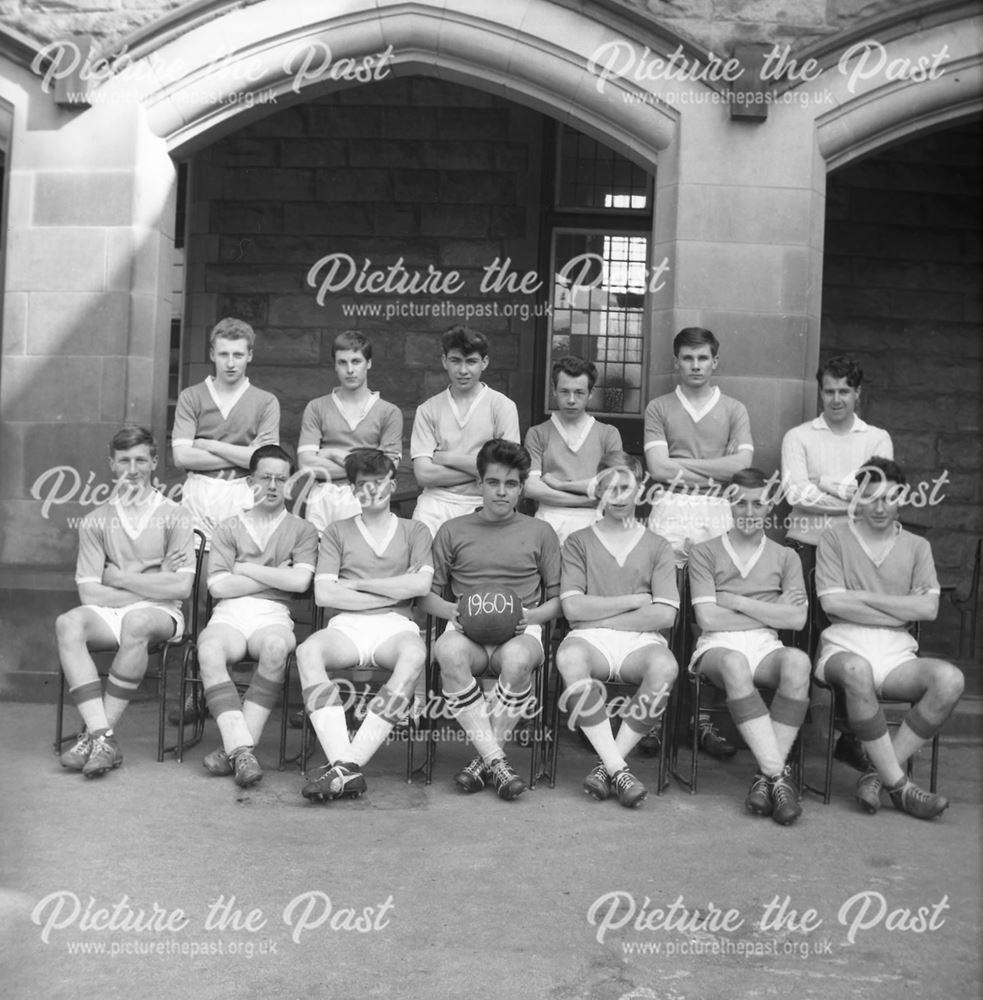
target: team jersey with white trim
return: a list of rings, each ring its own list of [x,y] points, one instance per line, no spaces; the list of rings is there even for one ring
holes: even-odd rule
[[[816,545],[823,530],[833,525],[832,519],[845,516],[848,500],[855,484],[854,475],[867,460],[875,456],[893,459],[893,443],[887,431],[868,424],[855,415],[850,432],[841,435],[831,432],[823,414],[816,418],[792,428],[784,434],[781,450],[782,480],[792,506],[788,538]],[[824,510],[803,509],[802,502]],[[818,487],[811,479],[819,479]]]
[[[890,547],[875,560],[873,553],[860,536],[854,522],[848,522],[836,525],[824,532],[817,547],[816,574],[816,597],[858,590],[893,596],[909,596],[918,588],[926,588],[930,593],[939,594],[940,590],[930,544],[926,539],[905,530],[898,523]],[[850,623],[849,619],[828,615],[832,623]]]
[[[454,601],[466,592],[498,586],[509,587],[517,593],[524,608],[539,607],[542,586],[546,586],[546,600],[558,596],[561,564],[559,545],[554,531],[546,522],[518,513],[503,521],[489,521],[478,512],[450,519],[441,526],[433,542],[434,592],[441,595],[449,583]]]
[[[705,407],[696,411],[678,386],[674,392],[653,399],[646,407],[644,419],[644,448],[646,452],[655,446],[666,445],[669,458],[713,459],[727,456],[741,450],[753,451],[749,417],[745,407],[739,400],[723,395],[715,386],[713,395]]]
[[[398,517],[392,513],[388,531],[381,540],[377,540],[365,525],[361,515],[328,524],[320,543],[315,580],[323,579],[332,580],[385,579],[420,571],[432,570],[431,537],[428,529],[422,523]],[[412,619],[413,598],[381,608],[352,612],[359,615],[383,614],[395,612]]]
[[[417,408],[411,436],[411,458],[432,458],[437,451],[443,451],[476,455],[484,443],[493,438],[502,438],[521,445],[518,412],[515,403],[505,395],[483,384],[467,411],[463,412],[452,396],[449,388],[425,401]],[[477,496],[481,493],[474,481],[440,488],[464,496]]]
[[[398,466],[401,459],[403,420],[401,409],[381,398],[378,392],[372,393],[373,401],[353,428],[338,404],[336,392],[310,400],[303,413],[297,451],[299,455],[305,453],[315,453],[322,448],[343,448],[349,451],[358,448],[375,448],[381,450]],[[342,473],[334,481],[346,481]]]
[[[177,402],[172,430],[172,446],[193,446],[195,438],[200,438],[240,446],[249,446],[260,434],[269,433],[274,437],[270,443],[278,443],[279,437],[280,407],[277,398],[269,392],[256,388],[246,378],[231,406],[223,402],[224,412],[220,409],[214,386],[214,376],[209,376],[202,382],[185,388],[180,394]],[[229,471],[238,468],[229,464]]]
[[[795,590],[806,592],[800,558],[794,550],[763,536],[755,551],[743,561],[733,546],[727,533],[693,546],[689,555],[689,576],[692,604],[717,604],[717,593],[729,593],[775,604],[782,594]],[[764,627],[750,622],[743,626],[729,626],[727,630],[736,631]]]
[[[310,523],[284,510],[276,520],[272,531],[263,536],[260,532],[260,524],[242,514],[224,520],[217,527],[212,537],[208,581],[209,586],[218,578],[229,575],[237,562],[269,567],[278,567],[288,564],[295,568],[304,568],[314,572],[318,541],[317,531]],[[248,595],[288,605],[298,594],[270,587]]]
[[[553,474],[565,480],[590,479],[596,475],[598,464],[609,453],[622,450],[622,440],[619,432],[614,426],[595,420],[592,416],[589,430],[575,451],[557,427],[558,418],[554,418],[529,428],[525,440],[525,446],[531,457],[530,475]]]
[[[191,519],[184,508],[155,491],[149,502],[136,509],[122,505],[115,498],[89,512],[79,524],[79,544],[75,579],[77,584],[101,582],[106,565],[112,565],[124,573],[150,573],[159,571],[166,557],[179,552],[185,555],[184,563],[176,572],[195,574],[194,534]],[[181,602],[163,600],[159,602],[179,609]]]
[[[605,597],[649,593],[654,603],[666,604],[678,610],[680,604],[676,581],[675,557],[671,546],[661,537],[643,528],[636,544],[620,562],[603,542],[597,525],[574,531],[563,544],[562,557],[561,597],[576,594]]]

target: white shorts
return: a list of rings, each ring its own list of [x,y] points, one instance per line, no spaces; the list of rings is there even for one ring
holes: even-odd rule
[[[879,697],[885,680],[893,670],[917,657],[918,647],[916,639],[907,630],[848,624],[835,624],[828,627],[821,633],[815,675],[818,680],[825,682],[825,669],[828,661],[834,654],[846,652],[857,654],[870,663],[873,675],[875,692]]]
[[[766,627],[746,630],[702,632],[698,639],[689,664],[689,673],[693,675],[699,673],[699,661],[708,650],[715,648],[723,648],[740,653],[747,659],[752,677],[762,661],[773,652],[784,648],[775,631]]]
[[[182,487],[181,502],[191,515],[194,527],[202,531],[210,542],[214,528],[222,521],[235,516],[241,512],[253,508],[253,494],[246,478],[222,479],[189,471]]]
[[[702,495],[692,495],[672,492],[664,495],[653,503],[648,522],[648,529],[668,540],[674,551],[678,567],[686,564],[689,548],[693,545],[722,535],[733,527],[733,520],[729,503],[722,497]]]
[[[309,492],[304,517],[317,528],[321,535],[329,524],[356,516],[361,513],[361,506],[348,483],[316,483]]]
[[[572,508],[540,504],[536,512],[535,517],[548,523],[554,530],[561,545],[565,542],[566,538],[575,531],[588,527],[600,519],[601,515],[596,507],[590,508]]]
[[[287,608],[279,602],[260,597],[242,596],[242,597],[223,599],[216,606],[207,625],[222,625],[230,627],[241,633],[247,642],[258,630],[272,626],[278,626],[293,632],[294,624]]]
[[[411,634],[420,638],[420,630],[414,621],[397,612],[375,614],[357,613],[342,613],[335,615],[329,620],[327,628],[340,632],[351,641],[358,651],[359,662],[351,666],[359,668],[379,667],[374,655],[381,645],[395,636],[402,634]]]
[[[620,671],[626,659],[635,652],[646,647],[655,645],[667,649],[667,641],[660,632],[623,631],[604,627],[577,629],[570,631],[564,641],[581,638],[605,657],[608,665],[607,681],[616,682],[621,680]]]
[[[537,624],[528,625],[520,635],[528,636],[534,639],[539,645],[542,653],[542,625]],[[493,653],[506,643],[496,644],[483,644],[475,643],[484,650],[488,658],[489,666],[490,666]],[[448,622],[450,628],[463,634],[463,632],[455,622]],[[514,636],[511,638],[516,638],[519,636]]]
[[[437,490],[428,488],[423,490],[417,500],[412,519],[423,523],[430,531],[432,536],[435,536],[440,526],[450,519],[472,513],[482,504],[479,496],[456,494],[444,489]]]
[[[171,637],[183,635],[185,627],[184,617],[180,608],[165,603],[148,600],[143,600],[116,609],[92,604],[82,606],[92,611],[109,627],[113,634],[117,645],[121,642],[121,632],[123,620],[128,613],[135,610],[145,608],[156,608],[168,614],[174,621],[175,627]]]

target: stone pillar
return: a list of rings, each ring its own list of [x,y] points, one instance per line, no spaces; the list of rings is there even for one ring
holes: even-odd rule
[[[169,347],[171,254],[173,246],[175,170],[163,140],[151,135],[139,106],[113,104],[58,118],[57,127],[28,129],[18,121],[9,162],[9,208],[0,399],[0,587],[6,596],[0,627],[10,639],[0,651],[0,670],[5,695],[19,694],[18,670],[49,671],[56,667],[50,633],[55,611],[77,602],[72,578],[77,544],[76,519],[104,498],[110,482],[107,448],[110,437],[125,421],[150,425],[164,449]],[[26,621],[36,634],[22,636]],[[43,503],[48,494],[63,502]]]
[[[815,396],[812,383],[819,347],[825,171],[816,146],[813,117],[795,106],[774,106],[767,121],[759,124],[727,120],[726,103],[697,103],[684,107],[675,145],[660,158],[657,176],[653,262],[668,258],[671,268],[665,288],[654,295],[650,352],[650,392],[652,396],[672,390],[672,337],[685,326],[705,326],[721,339],[718,379],[722,391],[743,401],[749,410],[755,443],[755,464],[769,472],[777,468],[783,431],[814,413]]]

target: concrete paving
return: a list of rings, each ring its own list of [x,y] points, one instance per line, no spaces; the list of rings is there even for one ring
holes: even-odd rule
[[[3,813],[0,913],[3,995],[10,1000],[101,998],[375,998],[503,1000],[717,1000],[721,998],[972,998],[981,992],[981,755],[978,741],[948,741],[943,745],[941,786],[953,804],[940,820],[927,824],[902,815],[887,804],[875,818],[858,811],[850,797],[855,774],[837,763],[831,806],[807,794],[802,821],[788,829],[742,811],[751,765],[746,750],[727,765],[703,758],[697,797],[673,786],[635,812],[589,799],[579,790],[591,758],[569,733],[562,738],[558,787],[540,786],[509,804],[486,792],[466,798],[451,788],[451,774],[468,756],[462,743],[441,746],[432,786],[402,780],[403,747],[387,746],[367,770],[369,793],[357,801],[312,805],[301,799],[299,772],[268,770],[262,783],[248,792],[204,772],[200,759],[216,742],[214,723],[183,764],[154,762],[155,718],[151,704],[133,704],[118,732],[127,758],[120,770],[92,781],[62,769],[49,748],[55,712],[51,705],[0,704],[0,797]],[[273,725],[259,756],[275,760]],[[643,780],[652,778],[648,760],[636,769]]]

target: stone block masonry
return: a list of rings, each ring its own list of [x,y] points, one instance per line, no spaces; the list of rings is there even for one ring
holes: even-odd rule
[[[983,340],[980,329],[980,248],[976,236],[983,221],[983,207],[977,183],[981,162],[980,130],[969,126],[939,132],[894,147],[830,175],[823,294],[822,357],[849,352],[865,370],[863,417],[892,433],[897,459],[913,482],[932,481],[945,472],[949,480],[939,490],[946,498],[936,506],[905,510],[903,518],[928,529],[942,584],[967,584],[976,540],[983,532],[983,452],[980,445],[983,372]],[[924,630],[926,647],[953,653],[957,644],[958,617],[947,600],[942,600],[939,621]]]

